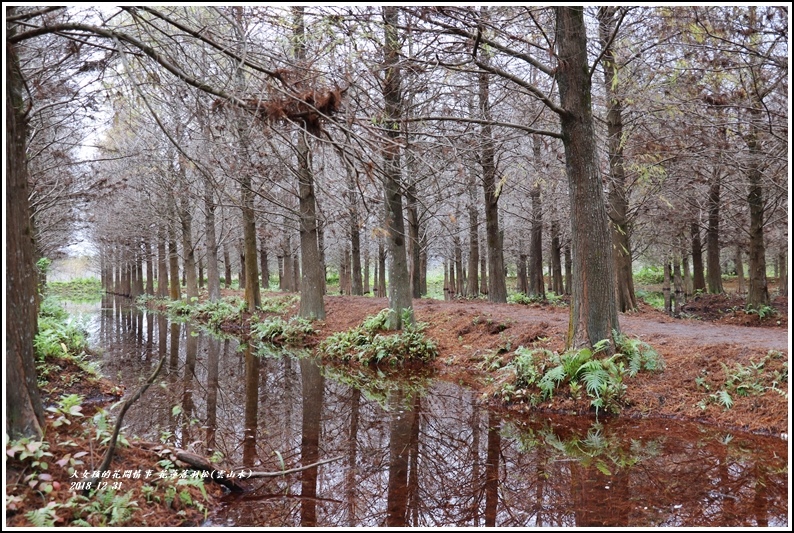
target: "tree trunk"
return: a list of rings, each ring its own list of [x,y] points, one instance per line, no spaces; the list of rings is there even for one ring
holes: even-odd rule
[[[227,289],[231,288],[232,278],[232,267],[228,245],[225,241],[223,247],[224,274],[224,287]]]
[[[468,273],[466,297],[471,298],[477,298],[479,295],[478,271],[480,258],[479,250],[478,219],[478,212],[476,198],[476,185],[474,171],[468,171],[468,197],[469,203],[468,207],[469,229],[468,235],[469,239]]]
[[[560,114],[569,190],[573,263],[571,314],[567,343],[569,348],[592,346],[603,339],[612,339],[613,331],[620,333],[615,298],[615,283],[614,265],[611,250],[612,243],[604,200],[601,180],[596,161],[596,151],[591,104],[591,84],[587,59],[587,41],[582,7],[556,7],[557,21],[557,42],[559,62],[556,77],[559,84],[560,105],[564,111]]]
[[[269,289],[269,282],[270,274],[268,262],[268,255],[264,237],[260,241],[260,247],[259,251],[260,259],[260,265],[262,280],[262,289]]]
[[[746,289],[745,284],[744,268],[743,264],[742,257],[741,245],[737,243],[735,247],[734,265],[737,278],[737,294],[744,294]]]
[[[495,151],[491,124],[485,123],[481,128],[480,134],[482,146],[481,159],[483,185],[485,201],[486,236],[488,252],[488,297],[491,302],[503,303],[507,302],[507,294],[502,243],[500,235],[498,212],[498,204],[499,196],[497,189]],[[487,121],[491,119],[489,96],[490,88],[490,74],[484,71],[478,75],[478,93],[480,118]],[[482,7],[483,18],[487,18],[487,7]]]
[[[559,224],[557,220],[552,220],[551,225],[551,257],[552,279],[552,290],[558,297],[564,293],[561,254],[561,247],[559,235]]]
[[[518,292],[527,295],[529,294],[529,287],[527,273],[527,255],[520,252],[518,261],[517,270],[517,288]],[[519,248],[521,249],[522,247],[520,243]]]
[[[670,261],[668,257],[664,257],[664,262],[663,268],[664,276],[663,281],[664,309],[665,313],[672,316],[672,305],[671,282],[671,272]]]
[[[487,253],[480,254],[480,274],[481,278],[480,283],[480,290],[482,294],[487,295],[488,293],[488,288],[489,284],[487,272],[488,271],[487,267],[488,263],[487,257]]]
[[[370,294],[370,257],[369,250],[368,246],[365,247],[364,256],[363,281],[362,294]]]
[[[299,255],[297,252],[293,257],[293,287],[295,288],[295,292],[299,292],[301,289],[301,275],[300,260]]]
[[[198,291],[195,258],[195,252],[192,240],[192,215],[188,201],[187,195],[185,192],[180,199],[179,214],[182,231],[182,239],[184,274],[186,279],[186,294],[188,301],[198,297]]]
[[[390,253],[389,292],[390,313],[389,324],[390,329],[397,330],[402,329],[404,320],[413,325],[413,314],[410,279],[407,266],[405,234],[401,191],[400,134],[399,122],[402,104],[400,61],[400,42],[397,29],[399,12],[397,6],[382,6],[382,13],[385,25],[385,35],[383,47],[384,67],[383,82],[384,112],[385,116],[384,127],[388,138],[383,148],[384,180],[384,201],[386,208],[386,227]]]
[[[673,257],[673,274],[674,296],[674,307],[673,311],[675,316],[679,317],[681,312],[681,308],[685,302],[684,297],[683,282],[681,274],[680,261],[677,253]]]
[[[171,300],[179,300],[181,297],[181,289],[179,277],[179,261],[176,238],[176,233],[173,228],[170,228],[168,245],[169,249],[169,272],[170,276],[169,291],[169,296]]]
[[[146,274],[146,280],[145,293],[150,296],[155,295],[154,286],[154,273],[153,256],[151,243],[147,238],[144,243]]]
[[[462,249],[460,239],[457,235],[454,238],[454,247],[455,265],[457,273],[456,286],[456,294],[461,297],[465,295],[465,274],[463,271]]]
[[[689,263],[689,256],[685,253],[682,257],[682,264],[684,287],[684,299],[688,300],[692,297],[693,293],[693,288],[692,277],[690,272]]]
[[[27,126],[22,95],[25,85],[20,68],[16,45],[7,45],[6,50],[6,177],[6,329],[6,432],[9,438],[14,439],[21,437],[41,438],[44,414],[37,382],[37,375],[35,365],[34,338],[37,332],[37,311],[36,306],[37,283],[35,269],[33,230],[30,211],[27,160]],[[8,32],[12,36],[16,31],[16,24],[7,24]],[[6,13],[11,16],[15,13],[16,7],[8,7]]]
[[[299,196],[301,260],[300,304],[299,317],[311,320],[322,320],[326,316],[323,298],[325,290],[325,275],[318,240],[317,208],[314,187],[314,178],[311,162],[311,156],[306,129],[302,129],[297,132],[298,186]],[[296,5],[293,9],[294,35],[294,53],[299,62],[305,61],[305,32],[303,7]]]
[[[277,258],[278,277],[279,289],[281,291],[286,291],[286,278],[284,274],[284,255],[278,255]]]
[[[700,234],[699,224],[692,222],[690,228],[692,239],[693,278],[693,293],[699,291],[706,291],[706,286],[702,253],[702,246]]]
[[[198,290],[203,289],[205,281],[204,274],[204,266],[203,261],[200,257],[197,261],[198,279]]]
[[[622,117],[622,103],[616,90],[619,78],[618,73],[619,69],[609,40],[615,29],[616,23],[615,16],[618,10],[616,6],[600,7],[598,11],[600,42],[604,51],[603,60],[605,76],[604,85],[608,100],[607,119],[607,144],[610,172],[608,200],[609,206],[608,213],[611,223],[612,244],[618,311],[623,312],[637,309],[633,280],[632,257],[630,240],[631,226],[628,216],[628,195],[624,163],[623,146],[625,141]]]
[[[538,176],[530,191],[531,207],[530,252],[529,250],[528,281],[528,296],[538,298],[546,300],[543,271],[542,230],[542,216],[540,194],[540,177]],[[540,159],[539,148],[539,142],[535,140],[536,161]]]
[[[706,233],[707,261],[707,274],[708,292],[712,294],[718,294],[723,292],[723,288],[721,275],[719,239],[719,216],[721,181],[721,176],[719,168],[715,168],[713,171],[710,184],[708,198],[708,225]]]
[[[788,278],[787,257],[785,249],[781,248],[778,253],[779,272],[778,289],[778,294],[782,296],[787,296],[788,292],[787,288]]]
[[[166,298],[168,295],[168,273],[166,247],[166,239],[167,229],[161,226],[158,232],[157,250],[158,256],[158,274],[157,278],[158,282],[157,291],[157,296],[160,298]]]
[[[408,175],[408,184],[406,188],[406,214],[408,226],[408,247],[407,251],[409,264],[409,272],[412,298],[421,298],[421,251],[420,236],[419,203],[417,198],[416,181],[416,176],[417,172],[414,155],[412,150],[409,147],[406,151],[406,167]],[[406,138],[410,135],[406,132]],[[409,146],[411,142],[406,142]]]
[[[565,271],[565,294],[569,295],[571,294],[572,276],[572,258],[571,249],[570,245],[565,245],[564,249]]]
[[[238,285],[239,289],[243,290],[245,289],[247,277],[246,276],[246,265],[245,256],[244,241],[240,240],[238,243],[239,265],[240,270],[238,277]]]
[[[220,298],[220,279],[218,259],[218,244],[215,227],[215,211],[217,207],[214,201],[212,183],[209,176],[205,175],[203,181],[204,189],[205,235],[207,262],[207,279],[208,297],[210,301],[218,301]]]
[[[750,154],[749,168],[747,172],[748,186],[748,202],[750,214],[749,241],[749,263],[747,307],[757,309],[770,305],[770,300],[767,283],[764,233],[764,206],[761,165],[763,154],[759,145],[758,135],[761,110],[763,105],[756,96],[753,107],[750,111],[750,133],[746,139]]]
[[[300,218],[301,268],[295,267],[295,275],[302,273],[300,285],[300,307],[299,316],[311,320],[323,320],[326,316],[323,298],[325,289],[324,282],[324,273],[318,245],[316,206],[314,188],[314,180],[310,162],[310,151],[306,137],[308,133],[302,129],[298,134],[297,152],[298,156],[298,167]],[[301,13],[300,21],[302,26],[303,17]]]

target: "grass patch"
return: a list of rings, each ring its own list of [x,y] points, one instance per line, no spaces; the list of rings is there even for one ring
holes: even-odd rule
[[[101,285],[100,279],[95,278],[79,278],[64,282],[48,282],[46,286],[47,293],[62,299],[79,302],[94,302],[101,299],[105,292]]]

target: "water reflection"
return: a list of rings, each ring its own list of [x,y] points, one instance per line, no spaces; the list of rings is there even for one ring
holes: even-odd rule
[[[472,392],[422,376],[400,382],[362,373],[324,369],[310,360],[259,356],[229,340],[213,339],[200,330],[143,314],[116,303],[105,302],[93,323],[92,340],[99,342],[105,374],[120,379],[130,392],[150,373],[158,359],[145,354],[167,352],[169,371],[126,416],[127,432],[149,440],[163,439],[204,454],[222,453],[227,465],[255,465],[258,470],[281,470],[339,456],[343,459],[282,478],[265,480],[244,498],[230,498],[210,519],[210,523],[242,526],[398,526],[597,527],[620,526],[741,527],[788,526],[788,453],[785,441],[718,430],[698,425],[659,421],[605,419],[599,424],[590,419],[522,415],[483,405]]]

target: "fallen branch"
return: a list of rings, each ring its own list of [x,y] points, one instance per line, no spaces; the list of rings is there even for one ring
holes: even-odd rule
[[[133,396],[124,401],[111,437],[108,449],[100,466],[97,470],[100,474],[109,468],[113,458],[119,433],[122,426],[123,419],[127,411],[143,394],[154,381],[159,373],[162,367],[166,357],[163,355],[153,373]],[[90,493],[92,487],[96,488],[97,482],[101,479],[97,477],[93,477],[87,480],[86,488],[84,494]]]

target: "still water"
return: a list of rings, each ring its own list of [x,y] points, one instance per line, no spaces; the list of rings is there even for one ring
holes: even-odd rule
[[[722,431],[692,423],[516,414],[488,405],[474,392],[418,373],[400,379],[343,368],[324,367],[309,358],[242,348],[235,339],[216,337],[189,323],[169,322],[164,316],[140,311],[110,297],[84,315],[92,346],[97,352],[105,375],[122,383],[131,395],[164,356],[166,362],[156,382],[125,416],[126,433],[151,441],[165,441],[208,457],[221,454],[226,466],[245,466],[257,471],[276,471],[331,459],[335,460],[283,478],[250,480],[255,489],[240,496],[228,495],[220,509],[209,516],[207,525],[250,526],[506,526],[511,527],[632,526],[733,526],[788,527],[788,446],[780,439]]]

